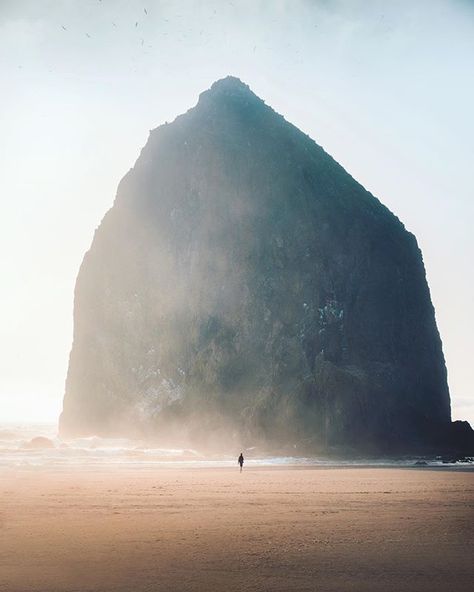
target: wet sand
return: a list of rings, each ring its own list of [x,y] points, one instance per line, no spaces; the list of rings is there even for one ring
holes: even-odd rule
[[[110,468],[98,471],[82,468],[49,472],[45,469],[22,471],[9,470],[0,475],[0,591],[5,592],[49,592],[322,591],[362,591],[465,592],[474,590],[474,472],[421,469],[393,469],[371,468],[305,469],[251,468],[239,474],[238,469]]]

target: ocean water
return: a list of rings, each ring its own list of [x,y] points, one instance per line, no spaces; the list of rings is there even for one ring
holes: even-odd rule
[[[235,456],[226,454],[209,456],[192,449],[158,448],[144,441],[121,438],[104,438],[96,436],[67,439],[59,438],[56,424],[48,423],[36,424],[0,423],[0,469],[32,469],[44,467],[60,469],[75,466],[98,468],[127,466],[146,467],[158,466],[169,467],[235,467],[238,451]],[[246,467],[258,466],[279,467],[290,466],[307,467],[394,466],[406,467],[415,466],[421,459],[417,458],[337,460],[317,457],[277,456],[259,456],[255,449],[244,450]],[[428,467],[474,468],[474,461],[448,462],[440,458],[422,459]],[[32,440],[39,437],[46,438],[50,447],[33,448]]]

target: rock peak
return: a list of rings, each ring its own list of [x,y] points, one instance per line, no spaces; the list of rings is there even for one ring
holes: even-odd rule
[[[249,86],[243,82],[237,77],[229,75],[225,77],[214,82],[211,86],[211,90],[243,90],[250,91],[251,93]]]
[[[230,99],[234,101],[247,100],[256,100],[263,103],[263,101],[252,91],[248,85],[243,82],[237,77],[230,75],[214,82],[209,89],[201,93],[199,99],[200,103],[205,102],[208,100],[228,100]]]

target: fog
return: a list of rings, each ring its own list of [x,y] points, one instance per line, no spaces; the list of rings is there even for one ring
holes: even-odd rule
[[[271,106],[312,137],[403,221],[419,239],[447,362],[454,418],[474,419],[473,373],[471,359],[472,314],[474,284],[470,267],[473,251],[473,122],[474,86],[470,75],[474,53],[474,7],[470,2],[431,0],[411,2],[357,1],[194,2],[88,1],[0,1],[0,194],[2,201],[0,324],[0,420],[56,420],[60,411],[72,335],[73,286],[82,257],[90,245],[95,228],[113,201],[118,183],[136,159],[151,129],[194,106],[200,92],[228,73],[238,76]]]

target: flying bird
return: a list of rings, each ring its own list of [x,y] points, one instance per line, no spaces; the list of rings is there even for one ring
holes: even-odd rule
[[[147,11],[145,7],[144,10],[144,12],[147,16]]]
[[[92,38],[91,37],[87,32],[86,35],[88,38]]]
[[[62,24],[62,29],[66,31],[68,29],[63,25]]]
[[[138,20],[135,24],[135,27],[139,26],[138,25]]]

